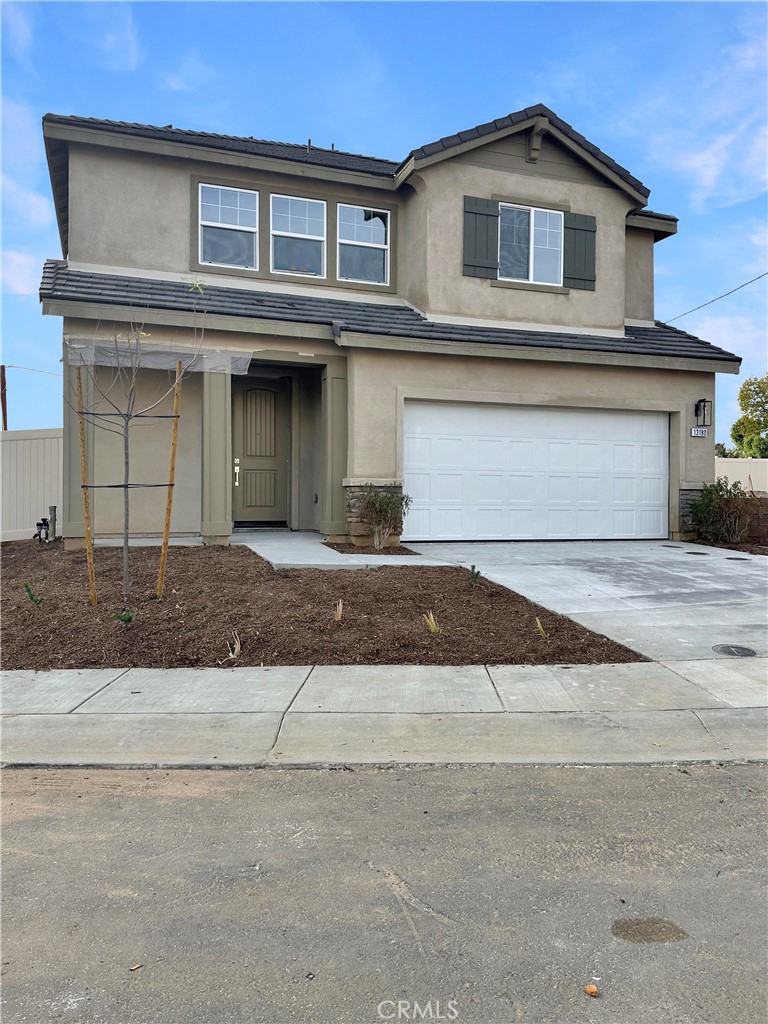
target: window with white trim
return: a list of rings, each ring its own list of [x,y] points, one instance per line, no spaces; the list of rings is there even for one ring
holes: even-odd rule
[[[201,183],[199,187],[199,219],[200,223],[199,256],[200,263],[258,270],[258,193],[253,191],[217,186]]]
[[[325,278],[326,222],[326,202],[272,194],[271,199],[271,272],[294,274]]]
[[[360,283],[389,284],[389,215],[387,211],[339,204],[338,209],[338,279]]]
[[[499,209],[499,279],[544,284],[562,285],[563,275],[563,212],[521,207],[501,203]]]

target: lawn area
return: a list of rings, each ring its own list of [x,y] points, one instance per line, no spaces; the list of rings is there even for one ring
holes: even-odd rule
[[[112,617],[122,611],[121,550],[100,548],[95,551],[99,604],[92,608],[88,601],[85,550],[65,551],[62,542],[42,546],[31,540],[2,544],[3,669],[35,669],[113,667],[209,667],[219,665],[374,664],[592,664],[648,660],[642,656],[483,578],[473,583],[465,568],[398,566],[351,570],[294,569],[277,571],[245,547],[172,547],[169,552],[164,599],[154,597],[159,548],[132,548],[130,552],[133,621],[126,625]],[[236,661],[226,660],[236,631],[242,647]],[[421,616],[432,611],[441,629],[431,634]],[[334,606],[343,600],[342,620],[334,619]],[[43,601],[36,603],[26,594],[24,583]]]

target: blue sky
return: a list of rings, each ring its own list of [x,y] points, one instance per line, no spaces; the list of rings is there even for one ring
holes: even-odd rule
[[[124,3],[10,2],[2,1],[3,205],[3,362],[59,373],[61,320],[41,316],[37,293],[43,259],[61,258],[39,123],[45,111],[108,118],[299,142],[311,137],[314,144],[396,159],[426,142],[539,102],[547,105],[651,188],[650,208],[680,217],[679,235],[656,246],[656,316],[667,321],[767,270],[766,219],[766,8],[763,3],[463,2],[144,2]],[[718,439],[725,440],[738,411],[736,395],[741,379],[766,371],[766,279],[674,323],[744,357],[741,377],[721,376],[718,381]],[[22,430],[61,424],[60,382],[55,376],[8,369],[9,428]]]

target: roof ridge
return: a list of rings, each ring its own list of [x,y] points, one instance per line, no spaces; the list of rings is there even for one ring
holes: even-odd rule
[[[171,124],[163,126],[136,122],[72,115],[64,115],[50,112],[43,115],[43,123],[57,123],[86,122],[95,126],[132,129],[162,132],[170,132],[181,135],[191,135],[209,139],[219,139],[233,142],[242,141],[289,148],[307,151],[308,143],[290,142],[260,138],[255,136],[234,135],[187,128],[178,127]],[[396,167],[399,163],[388,158],[357,153],[332,147],[318,146],[310,143],[309,152],[315,151],[383,163],[389,163]]]

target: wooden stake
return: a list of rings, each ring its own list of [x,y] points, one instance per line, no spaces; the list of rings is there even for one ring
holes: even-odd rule
[[[175,476],[175,465],[179,419],[181,383],[183,366],[181,361],[177,361],[173,403],[173,413],[171,443],[169,459],[168,488],[160,563],[156,593],[157,598],[161,599],[163,595],[165,574],[170,530]]]
[[[90,602],[93,607],[97,604],[97,598],[92,534],[91,527],[90,506],[84,420],[84,412],[81,369],[78,365],[76,372],[77,407],[79,426],[80,456],[83,502],[86,550]]]

